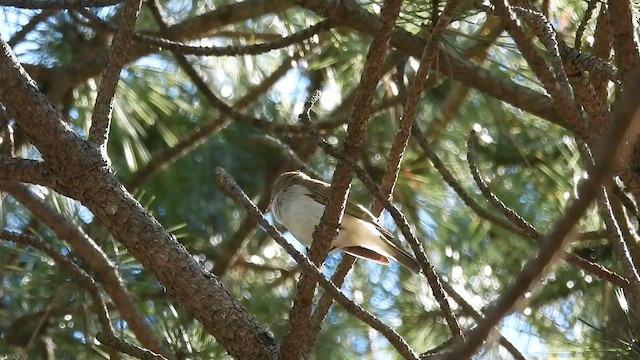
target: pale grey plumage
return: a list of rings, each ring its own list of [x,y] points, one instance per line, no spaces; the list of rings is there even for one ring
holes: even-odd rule
[[[299,171],[285,172],[277,178],[272,187],[271,208],[277,220],[281,223],[302,243],[307,247],[311,246],[312,235],[323,214],[330,188],[329,184],[312,178]],[[377,218],[361,205],[348,198],[344,216],[341,223],[338,236],[332,245],[331,251],[344,251],[358,257],[364,258],[388,266],[389,256],[416,273],[420,273],[420,268],[413,256],[392,242],[393,235],[377,223]]]

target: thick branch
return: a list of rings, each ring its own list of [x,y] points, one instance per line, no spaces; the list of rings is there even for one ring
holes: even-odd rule
[[[33,215],[43,222],[56,233],[58,237],[67,242],[73,250],[89,267],[95,274],[96,280],[101,283],[113,301],[118,311],[142,345],[156,352],[161,353],[170,358],[172,357],[171,353],[156,337],[152,330],[139,314],[134,300],[127,291],[124,282],[115,266],[94,240],[52,207],[45,201],[33,194],[26,186],[10,182],[0,182],[0,189],[6,192],[28,209]]]
[[[11,105],[8,110],[11,116],[22,126],[61,182],[60,186],[64,188],[70,196],[80,201],[92,211],[96,217],[117,240],[121,242],[144,267],[154,273],[172,296],[198,319],[206,330],[217,338],[220,343],[232,356],[242,358],[273,358],[277,353],[276,343],[271,336],[224,288],[217,278],[205,272],[177,241],[174,235],[167,232],[124,188],[110,171],[101,154],[98,150],[77,136],[62,120],[62,116],[37,89],[6,44],[0,40],[0,101]],[[228,331],[229,327],[235,329],[233,333]]]
[[[5,156],[0,155],[0,180],[11,180],[26,183],[41,185],[54,189],[56,188],[57,183],[50,168],[42,162],[28,159],[22,159]]]
[[[61,114],[49,103],[44,95],[38,90],[36,85],[19,63],[12,50],[0,39],[0,94],[0,102],[6,104],[8,113],[18,122],[32,141],[39,149],[46,163],[55,171],[57,166],[70,166],[66,155],[74,150],[81,142],[76,135],[62,119]]]

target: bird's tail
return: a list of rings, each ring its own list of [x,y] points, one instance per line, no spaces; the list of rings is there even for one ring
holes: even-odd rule
[[[393,257],[397,261],[402,265],[417,274],[421,272],[420,266],[415,258],[411,254],[392,243],[389,243],[389,247],[391,250],[389,256]]]
[[[377,247],[377,251],[388,257],[392,258],[408,269],[417,274],[421,272],[420,266],[414,256],[409,253],[398,246],[388,238],[380,237],[380,242]]]
[[[379,241],[367,242],[363,242],[362,244],[353,246],[339,247],[339,249],[354,256],[362,258],[384,265],[389,265],[389,258],[392,258],[408,269],[417,274],[421,271],[420,266],[415,258],[409,253],[398,246],[386,237],[380,236]]]

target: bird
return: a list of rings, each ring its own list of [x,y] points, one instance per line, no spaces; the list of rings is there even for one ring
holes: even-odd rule
[[[289,232],[299,241],[308,248],[312,245],[313,233],[323,214],[330,190],[330,184],[313,178],[300,171],[290,171],[280,175],[272,185],[271,194],[270,208],[277,221],[286,227]],[[338,235],[331,245],[329,254],[340,251],[384,265],[389,265],[391,258],[415,273],[420,274],[420,267],[415,258],[393,242],[393,235],[386,229],[379,225],[376,217],[362,205],[350,198],[347,201],[345,212],[339,227]]]

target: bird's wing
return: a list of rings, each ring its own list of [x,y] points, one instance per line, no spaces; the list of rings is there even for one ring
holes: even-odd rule
[[[366,208],[349,198],[346,205],[345,213],[367,222],[375,224],[384,236],[392,238],[391,233],[377,224],[377,218],[370,212]],[[326,205],[330,188],[331,187],[323,183],[319,182],[318,183],[324,185],[311,189],[308,195],[313,199],[321,204]]]
[[[375,216],[365,208],[349,198],[346,205],[345,213],[364,221],[372,223],[385,239],[381,239],[388,254],[405,266],[416,273],[420,273],[420,268],[413,256],[396,244],[392,233],[379,225]],[[383,265],[388,265],[389,261],[387,257],[377,251],[360,246],[341,247],[341,250],[358,257],[364,258]],[[307,195],[320,204],[326,205],[329,192],[330,186],[322,182],[317,182],[323,186],[314,187]]]
[[[389,259],[385,256],[377,252],[363,247],[357,246],[351,246],[347,247],[341,248],[341,250],[354,256],[362,258],[384,265],[389,265]]]

